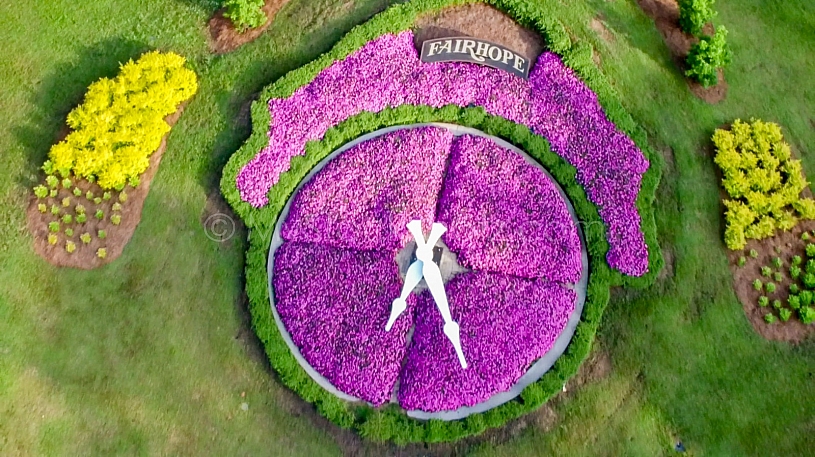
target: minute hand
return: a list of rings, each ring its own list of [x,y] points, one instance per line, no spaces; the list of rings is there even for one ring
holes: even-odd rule
[[[429,289],[445,323],[443,330],[446,335],[453,345],[462,368],[467,368],[467,364],[461,347],[460,338],[460,329],[458,324],[453,320],[449,309],[449,305],[443,283],[439,267],[432,261],[423,261],[423,275]]]

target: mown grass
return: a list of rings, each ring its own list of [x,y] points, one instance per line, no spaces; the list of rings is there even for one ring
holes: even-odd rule
[[[215,196],[221,167],[249,133],[242,107],[265,85],[328,49],[346,31],[386,5],[387,1],[293,0],[262,38],[232,54],[216,57],[207,52],[204,24],[218,1],[175,0],[74,2],[55,0],[22,6],[2,2],[0,40],[5,47],[0,60],[0,236],[0,455],[110,455],[114,454],[251,455],[318,455],[348,452],[347,444],[304,409],[273,377],[246,337],[246,319],[240,304],[244,232],[222,245],[206,239],[201,224],[208,198]],[[796,348],[764,341],[752,331],[731,289],[723,242],[719,190],[708,139],[715,128],[736,118],[758,117],[779,122],[810,175],[815,177],[815,59],[815,5],[796,2],[750,0],[718,3],[719,22],[727,25],[736,59],[726,74],[730,87],[727,101],[712,107],[691,96],[658,33],[633,0],[558,2],[572,34],[595,43],[605,73],[622,95],[625,106],[650,133],[653,145],[665,153],[666,172],[657,197],[659,238],[674,260],[671,275],[644,292],[616,291],[598,335],[614,363],[613,375],[581,390],[556,408],[562,420],[547,434],[531,428],[507,443],[485,444],[471,450],[484,455],[645,455],[670,454],[673,438],[679,437],[694,455],[811,455],[815,430],[815,345],[811,340]],[[145,217],[121,259],[93,272],[54,269],[33,254],[23,218],[28,189],[38,178],[37,171],[66,116],[93,80],[115,74],[118,63],[153,47],[185,54],[200,77],[201,89],[171,133],[168,149],[145,206]],[[590,19],[599,15],[615,38],[607,43],[589,28]],[[369,447],[372,454],[391,448]]]

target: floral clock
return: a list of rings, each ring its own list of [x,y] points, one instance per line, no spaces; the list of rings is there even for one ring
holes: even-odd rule
[[[278,326],[300,362],[323,387],[348,400],[362,400],[377,406],[393,401],[416,417],[461,418],[510,400],[549,368],[567,345],[578,319],[585,294],[586,259],[575,218],[565,195],[542,168],[519,151],[475,131],[454,126],[421,126],[380,132],[333,153],[303,181],[280,216],[270,250],[270,290]],[[437,246],[438,279],[444,283],[440,292],[449,303],[449,312],[439,312],[437,293],[427,288],[431,278],[415,274],[411,261],[424,241],[425,231]],[[456,345],[445,332],[451,320],[456,328]],[[395,299],[406,298],[404,310],[393,310]],[[531,366],[535,368],[519,383]]]
[[[268,86],[252,109],[253,135],[225,166],[221,191],[250,229],[245,278],[252,324],[281,380],[335,424],[356,429],[363,437],[400,443],[451,441],[495,427],[534,409],[560,390],[587,356],[613,286],[645,286],[653,282],[662,264],[651,206],[660,175],[642,129],[633,122],[591,60],[591,48],[572,46],[567,33],[539,5],[517,0],[490,1],[509,15],[536,25],[551,47],[537,58],[527,80],[497,69],[464,62],[421,62],[411,28],[421,13],[472,0],[416,0],[395,6],[351,32],[327,54]]]

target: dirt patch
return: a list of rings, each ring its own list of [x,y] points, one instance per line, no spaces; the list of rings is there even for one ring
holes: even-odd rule
[[[493,7],[480,3],[475,3],[466,5],[446,8],[436,13],[423,16],[417,19],[415,26],[415,43],[419,50],[425,40],[457,36],[473,37],[493,42],[504,46],[528,58],[531,62],[535,62],[544,49],[544,43],[542,37],[536,33],[521,26],[511,18]]]
[[[815,228],[815,221],[802,221],[795,228],[788,232],[780,232],[776,236],[762,240],[751,240],[743,251],[729,251],[730,268],[734,278],[734,287],[737,295],[742,304],[747,317],[757,332],[766,339],[794,343],[799,343],[815,332],[815,325],[805,325],[798,319],[796,311],[787,323],[779,320],[771,324],[765,322],[764,315],[771,312],[777,316],[777,311],[770,306],[762,307],[758,305],[759,296],[766,295],[772,301],[779,298],[785,306],[789,295],[789,268],[793,256],[798,255],[805,259],[805,247],[807,243],[815,242],[815,236],[808,241],[801,240],[801,235],[805,230],[811,233]],[[784,262],[780,270],[783,276],[781,282],[761,275],[761,267],[770,266],[774,272],[779,270],[772,265],[772,260],[779,256]],[[777,284],[777,290],[773,293],[759,292],[753,286],[754,279],[759,279],[764,283],[771,281]],[[744,255],[747,264],[739,268],[738,261]],[[752,258],[749,254],[751,248],[758,252],[758,258]]]
[[[76,268],[90,270],[111,262],[121,255],[125,246],[131,238],[140,220],[144,203],[166,147],[166,134],[156,151],[150,156],[148,169],[140,176],[140,184],[135,188],[128,186],[124,189],[128,200],[120,202],[119,198],[120,192],[110,191],[111,198],[97,203],[85,196],[89,191],[95,196],[102,196],[105,191],[96,184],[71,176],[73,186],[82,190],[82,195],[77,196],[60,184],[56,196],[39,199],[32,195],[27,210],[28,227],[34,238],[33,246],[36,253],[55,266]],[[58,234],[58,244],[52,245],[48,242],[49,230],[48,224],[56,218],[50,211],[41,214],[38,208],[38,204],[45,204],[49,209],[56,205],[65,213],[71,214],[74,220],[69,226],[75,232],[68,237],[61,228]],[[74,209],[78,203],[85,207],[87,220],[83,223],[77,222]],[[176,123],[186,105],[182,105],[177,112],[164,119],[171,126]],[[65,246],[68,239],[76,244],[76,251],[72,253],[66,251]],[[88,233],[92,236],[90,243],[84,244],[80,239],[82,233]],[[115,213],[121,217],[121,225],[114,225],[110,219]],[[106,251],[106,258],[100,258],[96,252],[103,247]],[[62,140],[71,130],[62,129],[58,141]],[[104,230],[107,235],[105,239],[100,239],[97,235],[99,230]],[[104,216],[101,220],[93,216],[97,210],[101,210]],[[61,204],[65,198],[70,199],[70,204],[67,208]],[[120,210],[114,212],[114,207],[117,203],[122,206]]]
[[[266,15],[267,19],[263,25],[254,29],[249,29],[241,33],[235,28],[231,20],[224,16],[225,9],[218,10],[208,22],[208,29],[210,37],[209,44],[213,53],[220,54],[231,52],[243,45],[256,39],[270,26],[273,21],[275,16],[289,0],[266,0],[262,9]]]
[[[683,73],[687,70],[685,60],[692,46],[698,42],[697,38],[682,31],[679,25],[679,7],[675,0],[637,0],[638,5],[647,15],[653,19],[657,28],[661,34],[676,64]],[[707,103],[714,104],[721,102],[726,96],[728,87],[724,77],[723,71],[719,68],[717,84],[706,89],[701,84],[686,78],[689,88],[693,94]],[[712,35],[716,29],[709,23],[702,29],[705,34]]]
[[[604,22],[598,16],[590,21],[590,27],[600,38],[609,43],[613,43],[616,39],[612,32],[608,29]]]

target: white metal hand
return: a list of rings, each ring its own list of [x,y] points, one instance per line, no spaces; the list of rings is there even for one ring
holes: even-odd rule
[[[422,262],[417,260],[408,267],[400,297],[393,301],[390,317],[386,325],[385,330],[389,332],[396,320],[407,308],[406,300],[411,291],[418,285],[422,278]]]

